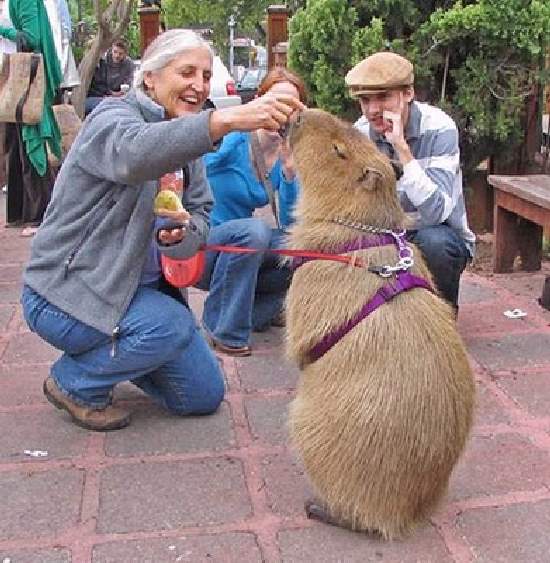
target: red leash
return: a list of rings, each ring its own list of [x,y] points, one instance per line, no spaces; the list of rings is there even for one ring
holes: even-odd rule
[[[364,267],[365,265],[362,260],[353,256],[315,252],[305,250],[279,249],[270,249],[262,250],[254,248],[243,247],[227,245],[205,245],[201,250],[218,252],[251,254],[255,253],[262,252],[299,258],[303,258],[323,260],[336,261],[358,267]]]

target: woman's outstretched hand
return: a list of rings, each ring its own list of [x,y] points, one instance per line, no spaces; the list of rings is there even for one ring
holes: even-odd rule
[[[288,122],[290,117],[294,112],[306,109],[305,105],[293,96],[288,95],[268,93],[245,104],[213,111],[210,120],[210,136],[214,142],[232,131],[249,131],[257,129],[264,129],[274,131],[278,131]]]

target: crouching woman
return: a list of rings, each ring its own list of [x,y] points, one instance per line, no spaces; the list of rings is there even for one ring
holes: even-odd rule
[[[212,198],[200,156],[215,149],[215,143],[229,131],[262,128],[278,130],[298,106],[291,97],[277,96],[229,109],[200,111],[209,91],[213,55],[207,43],[192,32],[174,29],[159,36],[145,51],[133,90],[122,99],[107,100],[86,121],[59,174],[45,218],[33,242],[30,261],[25,272],[22,302],[25,319],[32,331],[63,352],[44,383],[44,394],[56,407],[68,411],[76,424],[96,431],[123,428],[130,422],[130,413],[111,404],[114,385],[128,380],[176,415],[214,413],[224,396],[223,377],[216,359],[199,331],[192,313],[179,293],[167,292],[159,261],[161,252],[173,258],[185,258],[194,254],[207,237]],[[184,170],[189,180],[182,198],[186,211],[177,222],[162,227],[154,214],[154,201],[162,176]]]

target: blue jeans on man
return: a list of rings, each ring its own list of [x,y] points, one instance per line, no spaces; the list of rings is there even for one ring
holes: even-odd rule
[[[418,229],[407,232],[407,239],[418,247],[421,251],[434,280],[436,286],[443,298],[456,308],[458,307],[458,301],[460,277],[471,257],[463,240],[454,229],[444,224]]]
[[[161,405],[177,415],[209,414],[217,409],[224,396],[224,383],[219,364],[202,335],[190,310],[184,305],[155,289],[140,286],[119,325],[120,331],[116,340],[66,314],[25,285],[22,297],[23,313],[29,327],[46,341],[64,353],[52,366],[51,375],[62,392],[77,404],[98,409],[105,408],[110,402],[113,388],[116,384],[126,381],[134,383]]]
[[[203,322],[204,328],[213,339],[224,345],[235,348],[248,346],[251,330],[265,330],[281,310],[292,274],[287,266],[281,266],[279,257],[263,252],[251,254],[236,254],[217,252],[207,252],[205,270],[203,275],[196,287],[210,291],[204,303]],[[211,228],[207,244],[218,245],[231,245],[259,249],[260,251],[283,247],[284,234],[279,230],[270,228],[263,220],[256,218],[231,220]]]

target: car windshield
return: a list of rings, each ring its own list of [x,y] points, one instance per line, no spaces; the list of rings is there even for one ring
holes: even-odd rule
[[[263,73],[261,69],[250,70],[246,71],[241,82],[241,87],[246,88],[256,88],[263,77]]]

